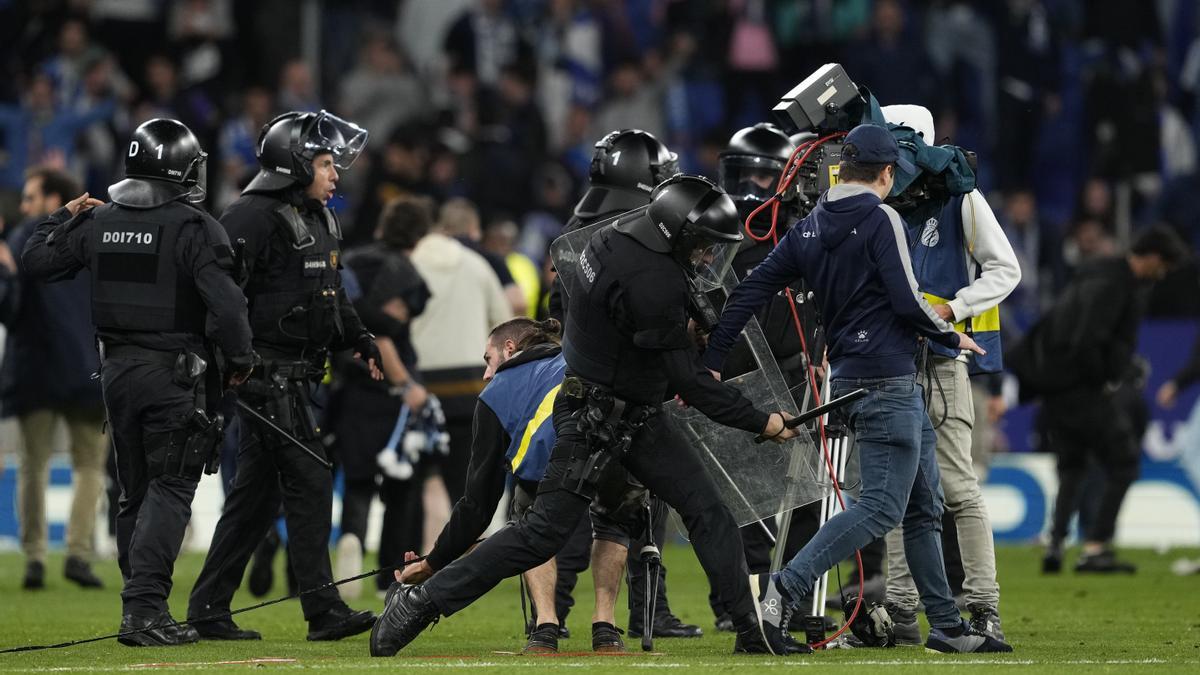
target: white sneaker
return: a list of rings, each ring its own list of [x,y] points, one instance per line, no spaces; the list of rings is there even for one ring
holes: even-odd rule
[[[1179,576],[1187,576],[1200,574],[1200,559],[1193,560],[1186,558],[1181,558],[1174,561],[1171,566],[1172,572]]]
[[[340,538],[337,547],[337,559],[334,577],[338,580],[356,576],[363,572],[363,554],[361,541],[355,534],[347,533]],[[339,592],[343,599],[350,600],[358,599],[362,592],[362,579],[339,585]]]

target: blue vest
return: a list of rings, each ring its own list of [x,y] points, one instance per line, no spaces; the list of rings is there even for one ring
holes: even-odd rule
[[[967,265],[974,243],[970,236],[964,237],[962,214],[964,195],[957,195],[942,204],[935,202],[923,204],[905,215],[910,235],[910,247],[913,271],[921,291],[930,304],[946,304],[957,295],[958,291],[970,284],[972,280],[968,278]],[[978,315],[955,324],[955,329],[971,336],[988,353],[984,356],[969,354],[970,374],[998,372],[1003,368],[1000,330],[999,307],[995,306]],[[959,351],[931,342],[930,349],[937,354],[950,358],[958,357]]]
[[[566,366],[564,356],[560,353],[553,357],[540,359],[501,370],[491,380],[480,395],[480,399],[494,412],[511,439],[505,455],[509,469],[520,480],[537,482],[542,479],[556,437],[551,419],[556,395],[560,388]]]

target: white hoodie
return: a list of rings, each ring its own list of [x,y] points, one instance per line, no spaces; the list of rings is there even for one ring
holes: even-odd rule
[[[495,325],[512,318],[511,309],[494,271],[484,258],[451,237],[438,233],[431,233],[419,241],[411,256],[412,262],[430,290],[431,296],[422,314],[411,322],[411,338],[418,357],[418,367],[423,371],[477,366],[483,369],[482,356],[487,337]]]

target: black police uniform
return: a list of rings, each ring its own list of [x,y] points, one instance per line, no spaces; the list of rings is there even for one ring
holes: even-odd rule
[[[166,613],[173,569],[191,513],[191,502],[201,474],[214,456],[221,432],[205,412],[205,377],[199,359],[215,374],[216,367],[207,337],[226,355],[248,358],[252,347],[243,294],[232,278],[233,259],[226,233],[212,217],[178,199],[155,205],[155,200],[108,204],[83,212],[72,220],[64,207],[38,226],[26,247],[22,262],[30,274],[53,281],[72,277],[86,267],[92,278],[92,311],[101,346],[101,376],[109,427],[114,437],[121,496],[117,525],[118,560],[125,583],[121,596],[127,617],[157,617]]]
[[[331,470],[311,455],[326,459],[312,407],[311,391],[322,378],[328,351],[352,348],[367,333],[342,288],[339,270],[339,228],[335,216],[317,200],[306,199],[302,188],[297,186],[275,191],[249,189],[224,212],[221,221],[231,240],[239,243],[247,280],[245,288],[255,348],[264,361],[238,393],[242,400],[306,445],[308,453],[242,410],[240,415],[241,433],[237,472],[202,570],[190,596],[188,617],[198,619],[227,612],[250,557],[276,518],[282,500],[287,527],[289,559],[300,590],[313,589],[333,581],[329,555],[333,483]],[[314,622],[330,611],[344,616],[348,611],[335,586],[301,596],[302,613],[310,623],[310,639],[328,639],[313,632]]]
[[[588,249],[595,276],[590,288],[569,297],[564,352],[570,377],[610,392],[613,399],[624,401],[626,411],[642,411],[649,416],[620,460],[633,476],[678,511],[693,540],[697,556],[727,606],[737,613],[739,627],[748,631],[758,625],[735,520],[721,500],[716,485],[694,449],[681,441],[682,434],[669,430],[667,416],[659,414],[662,402],[675,392],[716,421],[757,433],[764,429],[769,417],[735,391],[713,381],[703,370],[686,333],[688,281],[681,267],[669,256],[652,251],[625,234],[606,229],[595,236]],[[535,502],[523,519],[493,535],[470,554],[443,569],[423,585],[423,593],[441,615],[450,615],[467,606],[504,579],[534,567],[554,556],[589,508],[596,488],[571,479],[591,455],[571,396],[559,395],[552,416],[558,438]],[[374,654],[390,652],[396,628],[382,617],[371,640]],[[390,593],[407,592],[396,585]]]

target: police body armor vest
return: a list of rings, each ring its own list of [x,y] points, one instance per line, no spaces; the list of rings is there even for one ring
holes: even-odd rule
[[[188,333],[204,335],[207,308],[195,285],[190,268],[177,264],[176,253],[178,240],[185,227],[202,227],[204,215],[193,207],[175,201],[150,209],[133,209],[110,204],[95,208],[91,221],[92,233],[90,269],[92,285],[92,313],[95,326],[102,330]]]
[[[563,354],[572,373],[584,380],[611,389],[616,396],[632,403],[655,405],[662,403],[666,393],[667,381],[657,352],[636,347],[633,337],[633,328],[620,313],[626,289],[622,288],[621,280],[640,263],[627,254],[638,252],[627,247],[635,247],[645,250],[631,238],[607,227],[595,234],[581,256],[578,275],[580,285],[570,290],[564,335]],[[647,293],[654,289],[640,289]],[[615,248],[627,248],[618,252]]]
[[[551,357],[539,359],[501,370],[493,377],[479,397],[496,415],[511,440],[505,454],[506,463],[510,471],[522,481],[539,482],[543,477],[556,437],[551,418],[556,397],[560,389],[566,367],[566,360],[560,352]]]
[[[316,213],[303,214],[297,207],[282,201],[276,201],[268,216],[274,220],[272,236],[283,237],[288,252],[282,266],[257,267],[245,287],[249,311],[249,320],[256,342],[299,350],[325,349],[343,339],[339,297],[340,229],[332,212],[326,209]]]
[[[910,247],[913,271],[921,291],[930,304],[945,304],[970,283],[967,264],[973,242],[964,237],[962,214],[964,195],[957,195],[942,203],[934,201],[919,205],[905,216],[911,235]],[[968,357],[971,374],[998,372],[1003,368],[1000,330],[999,307],[995,306],[978,315],[955,324],[955,329],[970,335],[988,354],[981,356],[971,353]],[[930,348],[934,353],[950,358],[958,357],[960,351],[930,342]]]

